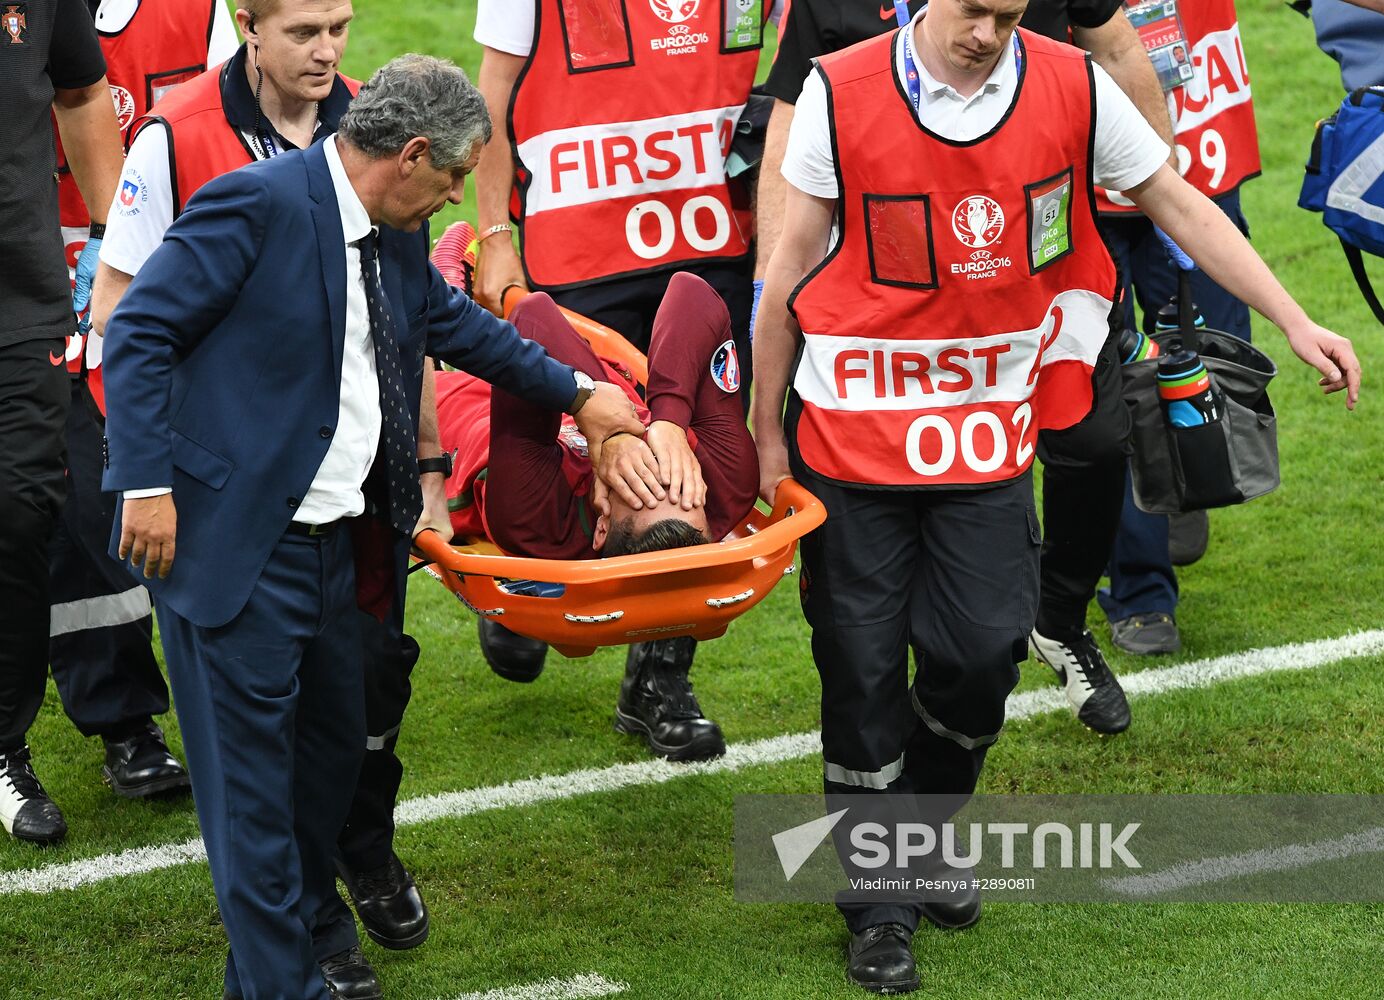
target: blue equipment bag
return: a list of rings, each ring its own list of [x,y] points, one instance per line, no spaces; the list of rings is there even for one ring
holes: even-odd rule
[[[1372,287],[1364,267],[1362,252],[1384,257],[1384,85],[1357,89],[1345,98],[1335,115],[1318,123],[1299,200],[1299,207],[1323,213],[1323,223],[1338,235],[1357,284],[1378,321],[1384,325],[1384,308]]]

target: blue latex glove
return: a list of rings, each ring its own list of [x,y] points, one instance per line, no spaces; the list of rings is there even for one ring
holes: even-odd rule
[[[1178,268],[1184,271],[1190,271],[1198,269],[1196,263],[1178,245],[1169,235],[1160,228],[1155,225],[1154,230],[1158,238],[1162,243],[1169,257]]]
[[[92,288],[94,282],[102,239],[98,237],[89,237],[77,260],[75,286],[73,292],[73,312],[80,317],[87,317],[89,310]],[[85,324],[89,328],[89,319],[85,319]]]
[[[753,342],[755,326],[757,319],[757,313],[765,282],[761,279],[756,279],[752,281],[753,289],[753,296],[750,320],[749,338],[751,343]]]

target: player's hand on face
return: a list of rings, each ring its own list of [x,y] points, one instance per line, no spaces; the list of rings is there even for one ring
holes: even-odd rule
[[[604,441],[599,450],[593,450],[593,463],[598,479],[635,510],[655,506],[667,495],[658,478],[658,463],[649,447],[642,438],[621,432]]]
[[[1349,340],[1324,328],[1309,320],[1302,328],[1284,332],[1294,352],[1301,360],[1317,369],[1321,376],[1319,383],[1325,393],[1330,394],[1345,389],[1347,393],[1346,406],[1353,410],[1358,399],[1361,380],[1361,366]]]
[[[611,512],[609,498],[609,489],[604,481],[598,475],[593,478],[591,490],[591,505],[598,515],[609,516]]]
[[[638,417],[629,396],[613,383],[597,381],[593,392],[574,416],[578,428],[590,444],[593,464],[597,463],[600,444],[620,433],[625,433],[642,438],[645,432],[645,427]]]
[[[706,485],[701,473],[700,464],[688,442],[685,430],[670,421],[654,421],[647,429],[645,439],[658,464],[659,482],[667,488],[669,498],[688,512],[705,504]]]

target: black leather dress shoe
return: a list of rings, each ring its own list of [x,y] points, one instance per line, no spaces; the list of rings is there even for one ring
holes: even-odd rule
[[[906,926],[895,923],[886,923],[870,927],[852,936],[848,948],[847,978],[856,985],[876,994],[898,994],[912,992],[920,987],[920,979],[911,947],[912,933]]]
[[[616,707],[615,727],[618,731],[642,735],[653,752],[672,761],[696,761],[718,757],[726,753],[726,744],[718,724],[704,717],[688,677],[697,641],[689,636],[634,644],[629,647],[625,674]]]
[[[187,793],[191,786],[189,774],[167,748],[161,728],[150,721],[133,734],[121,739],[102,739],[105,746],[105,763],[102,770],[104,780],[118,796],[128,798],[143,798],[155,796],[173,796]]]
[[[321,961],[320,966],[330,994],[336,1000],[383,1000],[382,988],[374,971],[358,945]]]
[[[417,947],[427,939],[430,928],[429,912],[413,879],[396,855],[392,854],[388,863],[376,869],[354,872],[338,860],[338,871],[349,892],[358,916],[371,939],[387,949],[405,950]]]
[[[482,616],[478,616],[478,629],[480,649],[486,661],[494,673],[508,680],[523,683],[533,682],[543,671],[548,645],[544,642],[514,633],[497,622]]]

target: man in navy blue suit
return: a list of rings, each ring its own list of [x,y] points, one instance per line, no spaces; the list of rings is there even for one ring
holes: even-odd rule
[[[112,550],[146,578],[155,601],[216,892],[230,947],[225,994],[247,1000],[328,1000],[331,996],[313,952],[312,934],[335,898],[332,857],[351,797],[365,732],[359,631],[354,614],[360,595],[392,596],[403,588],[401,556],[420,524],[416,433],[423,357],[436,356],[535,403],[572,413],[590,442],[643,430],[622,390],[575,373],[450,287],[429,263],[426,220],[448,202],[456,203],[491,129],[483,100],[456,66],[426,56],[403,56],[376,72],[327,142],[242,168],[210,182],[192,199],[126,293],[107,327],[108,465],[104,487],[124,495]],[[636,506],[663,498],[655,456],[645,448],[639,463],[596,462],[611,487]],[[353,921],[337,927],[346,961],[358,945]],[[351,997],[379,996],[372,976]]]

